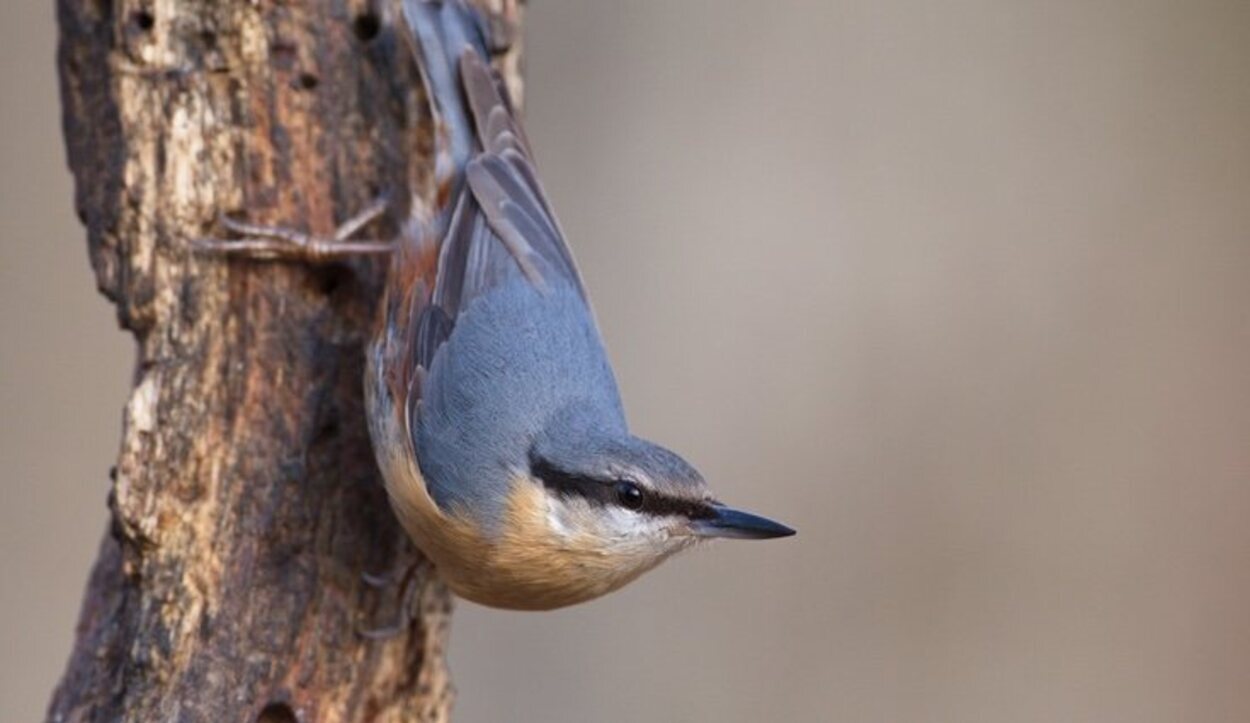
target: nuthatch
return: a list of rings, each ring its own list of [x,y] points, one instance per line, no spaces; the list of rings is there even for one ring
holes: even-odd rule
[[[482,604],[513,609],[550,609],[586,601],[616,590],[682,549],[711,538],[771,538],[794,534],[791,528],[716,502],[699,472],[675,453],[631,434],[581,278],[537,176],[526,139],[501,82],[488,65],[490,42],[486,23],[462,0],[404,0],[404,20],[436,122],[436,180],[442,205],[429,211],[417,201],[404,233],[394,245],[380,327],[369,350],[366,392],[372,439],[393,508],[408,533],[455,593]],[[233,229],[264,237],[236,245],[208,240],[200,245],[214,250],[282,253],[283,245],[313,256],[377,252],[378,246],[348,242],[344,233],[327,242],[236,223]]]

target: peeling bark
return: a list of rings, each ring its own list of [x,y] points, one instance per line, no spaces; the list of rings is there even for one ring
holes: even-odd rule
[[[356,628],[383,625],[396,616],[397,593],[365,587],[361,572],[397,569],[417,556],[392,518],[369,446],[362,404],[362,353],[383,279],[384,261],[361,260],[315,268],[202,257],[191,252],[188,239],[213,234],[218,213],[325,234],[383,192],[394,200],[428,192],[430,129],[415,70],[395,28],[398,10],[389,0],[308,0],[299,3],[233,0],[57,0],[66,149],[97,283],[137,342],[137,362],[109,504],[112,522],[88,584],[71,659],[51,702],[49,721],[398,721],[447,719],[452,693],[443,655],[452,604],[435,576],[422,572],[418,616],[407,633],[380,643],[360,637]],[[495,12],[509,28],[519,19],[515,0],[494,0]],[[519,84],[515,46],[500,59],[511,84]],[[391,234],[405,209],[399,204],[371,235]]]

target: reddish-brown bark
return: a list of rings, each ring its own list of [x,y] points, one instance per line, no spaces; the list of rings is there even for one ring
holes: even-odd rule
[[[452,696],[442,656],[451,601],[435,577],[423,576],[419,614],[408,633],[380,643],[358,636],[357,626],[386,624],[395,614],[396,594],[363,586],[360,572],[394,569],[415,556],[388,509],[362,419],[362,346],[371,327],[385,261],[366,259],[317,268],[214,258],[192,253],[188,239],[211,234],[218,212],[325,233],[383,192],[401,200],[428,175],[429,127],[415,72],[393,25],[398,13],[386,0],[309,0],[297,3],[226,0],[59,0],[60,65],[68,157],[99,288],[116,304],[121,325],[137,338],[137,360],[109,506],[113,520],[89,582],[73,654],[48,711],[54,721],[395,721],[446,719]],[[399,209],[375,227],[375,236],[393,231]],[[513,24],[516,2],[495,2]],[[505,60],[515,84],[515,48]]]

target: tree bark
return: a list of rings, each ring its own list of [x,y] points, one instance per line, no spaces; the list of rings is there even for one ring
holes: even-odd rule
[[[397,203],[369,235],[382,239],[395,230],[410,192],[429,194],[431,129],[417,74],[399,34],[397,7],[388,0],[58,0],[62,97],[68,158],[99,289],[116,304],[120,324],[137,338],[137,360],[109,502],[111,522],[89,581],[69,665],[48,709],[52,721],[397,721],[446,719],[453,693],[443,658],[451,606],[447,591],[423,565],[417,594],[419,613],[406,633],[379,643],[358,635],[358,628],[384,626],[397,616],[398,592],[364,586],[360,573],[399,569],[417,556],[392,517],[369,445],[362,402],[363,345],[371,329],[386,262],[366,259],[317,267],[207,257],[190,251],[190,238],[220,234],[218,213],[325,234],[383,193]],[[493,0],[500,27],[517,27],[517,0]],[[499,58],[514,89],[518,84],[516,46]]]

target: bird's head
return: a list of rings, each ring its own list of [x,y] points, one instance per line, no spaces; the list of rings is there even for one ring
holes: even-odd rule
[[[597,426],[576,418],[558,419],[536,439],[529,456],[529,473],[522,482],[529,529],[546,539],[530,541],[572,561],[563,567],[572,575],[585,575],[596,596],[626,583],[682,549],[712,538],[765,539],[793,535],[792,529],[762,517],[728,507],[715,499],[701,475],[676,453],[610,425]]]

